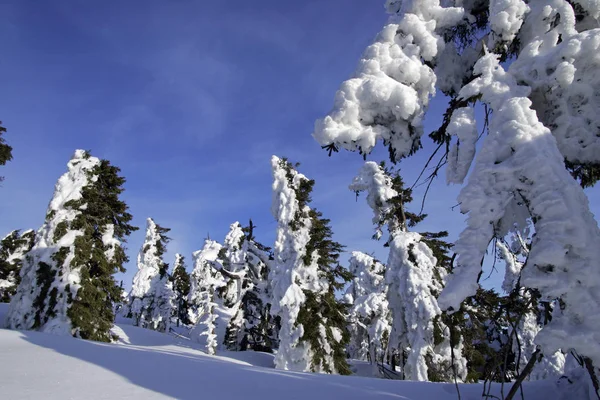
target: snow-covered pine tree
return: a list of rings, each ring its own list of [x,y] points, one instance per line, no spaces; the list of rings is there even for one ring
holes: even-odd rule
[[[310,209],[307,205],[314,181],[297,172],[287,160],[273,156],[271,162],[274,180],[273,187],[273,199],[271,211],[277,222],[276,242],[274,248],[274,260],[273,267],[269,272],[269,279],[272,290],[272,312],[280,318],[279,347],[275,360],[275,368],[296,371],[310,371],[311,365],[312,351],[308,344],[300,341],[305,329],[297,322],[300,309],[307,300],[301,286],[303,270],[308,268],[303,262],[310,237],[309,233],[312,222],[309,215]]]
[[[159,270],[159,274],[153,279],[152,286],[149,295],[148,319],[147,327],[160,332],[169,332],[171,325],[171,318],[176,306],[176,297],[168,271],[169,265],[164,262]]]
[[[215,241],[207,239],[202,249],[193,253],[194,268],[190,276],[189,311],[189,315],[191,322],[195,325],[191,332],[191,339],[205,345],[207,353],[212,354],[216,354],[218,344],[216,329],[217,312],[216,291],[225,285],[225,283],[220,272],[213,266],[218,258],[222,245]]]
[[[21,234],[19,230],[14,230],[4,237],[0,243],[0,302],[10,302],[11,298],[16,292],[17,287],[20,282],[20,272],[24,257],[30,251],[33,246],[36,233],[32,230],[25,231]]]
[[[0,120],[0,165],[5,165],[7,162],[12,160],[12,147],[6,143],[5,139],[1,136],[7,131]],[[5,178],[0,175],[0,182]]]
[[[157,314],[156,307],[162,302],[158,299],[163,297],[163,293],[161,283],[165,275],[161,275],[161,271],[165,269],[165,264],[163,260],[163,255],[166,250],[166,246],[170,239],[166,235],[171,229],[162,227],[155,223],[152,218],[147,218],[146,231],[145,239],[137,258],[137,264],[138,270],[133,279],[132,288],[130,292],[130,307],[129,309],[134,325],[154,329],[158,326],[154,319]]]
[[[391,328],[391,318],[387,298],[387,286],[385,282],[385,266],[371,256],[361,252],[353,251],[349,261],[349,270],[353,277],[346,291],[345,299],[351,306],[349,313],[349,326],[350,336],[349,349],[350,357],[359,360],[368,360],[373,366],[373,376],[379,375],[378,363],[384,363],[387,352],[389,335]]]
[[[267,277],[273,259],[269,248],[257,242],[254,236],[255,227],[250,219],[249,226],[242,228],[243,236],[240,244],[241,258],[244,262],[240,302],[236,312],[230,320],[225,335],[225,344],[229,350],[237,351],[251,349],[257,351],[263,351],[272,352],[277,342],[277,329],[275,320],[270,314],[270,308]]]
[[[397,173],[393,178],[385,168],[373,162],[366,162],[349,187],[357,193],[367,191],[367,201],[374,213],[373,221],[376,226],[375,238],[380,238],[383,234],[381,227],[387,226],[389,236],[386,243],[390,250],[386,269],[387,297],[392,315],[392,329],[389,341],[390,349],[399,349],[401,371],[404,379],[421,381],[434,380],[451,380],[455,374],[457,379],[464,380],[466,376],[466,360],[462,357],[460,340],[451,336],[452,331],[441,320],[442,313],[437,303],[437,297],[443,286],[443,279],[446,274],[446,266],[441,258],[439,263],[429,245],[436,235],[423,236],[415,232],[409,232],[408,227],[415,225],[425,217],[408,212],[405,207],[412,199],[410,189],[404,189],[401,177]]]
[[[331,239],[331,231],[328,220],[322,218],[321,214],[309,208],[310,196],[314,182],[296,171],[289,161],[273,156],[271,161],[274,179],[272,213],[278,223],[274,253],[274,263],[269,275],[272,291],[272,312],[280,317],[279,349],[274,361],[277,368],[286,370],[343,373],[349,372],[345,357],[341,357],[347,340],[345,306],[334,297],[334,291],[339,284],[337,278],[348,279],[347,271],[343,271],[338,262],[341,245]]]
[[[218,283],[214,288],[213,303],[214,323],[214,332],[216,344],[216,350],[231,345],[237,341],[237,332],[239,332],[243,321],[239,316],[238,312],[241,304],[241,300],[247,289],[246,275],[247,271],[245,259],[244,233],[238,221],[230,225],[230,229],[225,238],[215,260],[210,261],[212,268],[216,271]]]
[[[187,273],[185,263],[185,257],[178,253],[175,256],[175,261],[172,276],[171,274],[171,279],[176,300],[176,306],[174,309],[174,318],[175,316],[177,326],[179,326],[180,322],[186,325],[189,324],[188,309],[188,298],[190,290],[190,275]]]
[[[114,273],[124,271],[123,264],[128,260],[121,244],[130,233],[137,228],[129,224],[132,218],[125,203],[119,199],[125,179],[119,176],[120,169],[113,166],[106,160],[101,160],[82,150],[77,150],[68,165],[68,171],[58,181],[43,225],[36,234],[34,246],[24,259],[21,275],[22,280],[11,302],[6,321],[7,327],[14,329],[31,329],[101,341],[111,341],[110,329],[114,321],[113,304],[119,300],[120,290],[113,277]]]
[[[505,262],[506,268],[505,277],[502,288],[507,293],[505,310],[507,315],[506,319],[509,323],[508,341],[512,346],[512,350],[516,357],[515,364],[516,376],[523,370],[531,358],[536,352],[537,346],[535,342],[535,338],[543,326],[552,319],[553,304],[546,302],[541,302],[539,292],[521,286],[521,274],[529,253],[529,243],[518,234],[509,237],[509,241],[497,241],[496,245],[498,252],[498,257]],[[535,365],[528,378],[530,380],[548,379],[550,378],[557,379],[564,375],[565,356],[560,350],[553,353],[539,355],[539,360]]]
[[[380,139],[388,148],[391,160],[396,162],[420,149],[423,121],[430,97],[438,89],[451,98],[441,127],[430,135],[440,148],[446,148],[438,165],[448,160],[448,182],[462,183],[472,166],[472,172],[458,199],[462,213],[468,214],[467,224],[455,246],[455,266],[439,303],[445,309],[458,310],[462,301],[476,293],[483,259],[491,240],[523,228],[515,226],[519,215],[527,214],[535,232],[527,264],[522,273],[522,286],[539,290],[543,301],[561,300],[563,307],[535,338],[545,353],[571,349],[582,355],[600,398],[600,338],[590,339],[591,332],[600,332],[600,319],[590,317],[589,310],[600,306],[597,261],[600,257],[600,229],[589,208],[588,199],[574,177],[584,186],[594,185],[600,175],[599,97],[600,81],[599,36],[600,5],[595,1],[573,0],[445,1],[435,0],[410,1],[386,0],[387,11],[393,15],[376,40],[363,54],[354,78],[344,82],[337,94],[333,110],[316,124],[313,136],[331,153],[341,147],[367,155]],[[475,121],[474,105],[484,103],[487,134],[479,145]]]
[[[312,221],[309,232],[310,238],[303,261],[306,266],[312,266],[316,264],[316,272],[309,269],[300,272],[300,276],[304,278],[301,285],[307,300],[300,308],[297,321],[303,327],[304,331],[299,341],[309,343],[312,350],[311,370],[315,372],[334,373],[345,375],[352,374],[346,358],[346,349],[349,339],[349,334],[347,330],[348,305],[336,298],[335,293],[343,288],[352,276],[349,271],[339,264],[339,256],[343,249],[341,244],[333,240],[333,234],[330,224],[330,220],[322,217],[322,212],[310,209],[309,214]]]

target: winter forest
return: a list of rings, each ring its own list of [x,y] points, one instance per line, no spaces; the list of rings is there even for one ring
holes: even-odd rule
[[[387,22],[359,59],[354,74],[330,94],[334,106],[313,124],[314,152],[323,154],[323,169],[335,164],[344,151],[364,161],[348,184],[347,194],[372,213],[372,238],[378,248],[377,254],[338,242],[330,218],[313,204],[313,195],[323,188],[303,172],[302,162],[280,153],[262,161],[271,168],[271,225],[257,225],[250,214],[247,220],[232,221],[225,236],[199,238],[197,252],[166,257],[174,229],[148,214],[145,226],[133,226],[134,210],[123,201],[126,179],[120,168],[90,150],[76,150],[56,184],[41,226],[16,227],[0,241],[0,302],[7,303],[2,327],[118,345],[122,328],[180,339],[210,357],[228,357],[246,352],[270,354],[275,370],[303,373],[361,376],[363,381],[345,377],[335,382],[374,387],[381,381],[394,381],[385,390],[403,398],[600,399],[600,230],[586,193],[600,178],[600,2],[596,0],[386,0]],[[461,187],[459,197],[442,200],[462,213],[467,223],[455,240],[450,240],[447,226],[437,223],[435,231],[425,231],[429,185],[438,180]],[[12,161],[11,125],[0,126],[0,166]],[[139,248],[132,282],[122,282],[116,277],[129,261],[125,245]],[[435,109],[429,107],[433,97],[445,99],[439,127],[428,131],[423,123]],[[403,162],[422,154],[425,161],[415,183],[404,177]],[[492,288],[482,286],[485,263],[502,273],[502,285]],[[128,236],[139,229],[145,232],[143,243],[127,243]],[[413,393],[401,381],[430,382]],[[426,187],[423,199],[413,199],[416,184]],[[444,398],[427,391],[444,383]]]

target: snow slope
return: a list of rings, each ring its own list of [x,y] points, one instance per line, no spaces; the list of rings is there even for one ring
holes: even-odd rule
[[[121,337],[119,344],[106,344],[29,331],[15,331],[0,329],[0,385],[0,399],[24,399],[160,399],[167,398],[190,399],[240,399],[253,400],[284,399],[289,400],[300,399],[323,400],[335,399],[354,400],[376,400],[457,399],[455,387],[450,384],[393,381],[369,378],[336,376],[280,371],[259,366],[272,365],[272,355],[251,352],[225,353],[220,356],[210,356],[196,349],[198,345],[183,337],[177,337],[131,326],[120,322],[113,331]],[[528,400],[556,399],[558,394],[555,385],[549,382],[535,382],[524,387]],[[461,385],[461,395],[464,400],[481,398],[482,385]],[[0,320],[6,311],[6,304],[0,304]],[[240,356],[238,360],[229,356]]]

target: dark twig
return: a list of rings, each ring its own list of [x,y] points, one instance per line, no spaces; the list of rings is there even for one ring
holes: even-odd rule
[[[517,378],[506,397],[505,400],[512,400],[514,396],[517,392],[521,386],[523,382],[533,369],[536,363],[541,352],[541,349],[537,348],[521,373]]]

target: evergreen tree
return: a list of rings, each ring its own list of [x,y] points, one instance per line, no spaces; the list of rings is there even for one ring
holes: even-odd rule
[[[600,86],[597,27],[600,10],[597,2],[578,0],[534,0],[442,2],[438,0],[414,1],[386,0],[386,9],[395,16],[384,27],[375,42],[364,52],[354,76],[342,85],[336,96],[333,110],[315,125],[314,137],[331,154],[341,147],[367,155],[380,140],[388,148],[390,160],[395,163],[421,149],[424,116],[430,99],[438,89],[450,98],[441,126],[429,135],[438,147],[431,159],[442,149],[441,156],[429,179],[434,179],[447,161],[447,182],[462,184],[472,170],[458,200],[461,212],[468,215],[467,223],[453,249],[456,254],[453,270],[439,299],[442,309],[457,311],[465,299],[476,294],[483,261],[491,241],[522,230],[523,215],[529,218],[535,232],[521,284],[525,287],[538,290],[544,302],[561,302],[562,308],[535,338],[546,354],[569,348],[581,355],[593,381],[596,394],[600,398],[600,340],[589,340],[590,332],[600,332],[600,320],[590,315],[589,310],[600,306],[600,279],[596,279],[597,261],[600,257],[600,231],[581,186],[591,186],[597,181],[600,162],[600,120],[598,90]],[[478,133],[474,106],[483,105],[486,136]]]
[[[22,280],[11,303],[7,317],[7,327],[14,329],[32,329],[59,334],[66,334],[85,339],[111,341],[110,329],[114,321],[113,306],[119,301],[120,289],[113,277],[113,273],[126,271],[123,266],[127,259],[122,243],[129,234],[137,228],[129,224],[132,218],[125,203],[119,199],[125,179],[119,176],[120,169],[113,166],[107,161],[92,157],[87,151],[77,150],[68,165],[68,172],[59,179],[43,225],[36,236],[33,248],[26,256],[21,273]]]
[[[186,272],[185,260],[184,256],[177,254],[175,256],[175,262],[171,278],[176,299],[175,316],[177,322],[177,326],[179,326],[180,322],[186,325],[190,323],[188,316],[188,303],[187,299],[190,291],[190,275]]]
[[[349,279],[348,273],[339,266],[338,259],[342,246],[331,239],[331,231],[328,220],[322,218],[320,213],[310,209],[310,194],[315,183],[296,171],[287,160],[273,156],[271,161],[274,179],[272,212],[278,224],[274,254],[275,259],[269,277],[272,289],[272,312],[280,317],[279,349],[275,359],[276,368],[292,370],[337,373],[350,373],[343,352],[348,339],[345,323],[346,319],[345,306],[335,299],[334,290],[341,287],[342,282]]]
[[[5,139],[1,136],[6,132],[6,128],[2,126],[2,122],[0,120],[0,165],[5,165],[7,162],[12,160],[12,148],[10,145],[6,144]],[[0,176],[0,183],[4,178],[5,177]]]
[[[466,376],[466,361],[461,354],[462,344],[453,331],[442,321],[440,309],[437,304],[437,295],[441,292],[449,258],[446,254],[448,246],[440,240],[447,233],[429,234],[421,235],[415,232],[409,232],[407,227],[414,226],[426,216],[413,214],[404,208],[412,200],[411,191],[404,188],[401,177],[397,174],[392,177],[389,171],[373,162],[367,162],[349,187],[357,193],[367,191],[367,201],[374,212],[373,222],[376,226],[375,238],[383,237],[382,227],[386,224],[389,236],[385,244],[389,247],[389,256],[386,268],[387,297],[392,315],[392,328],[389,341],[390,349],[398,350],[402,375],[405,379],[424,381],[449,381],[455,378],[463,381]],[[435,258],[433,248],[440,259]]]
[[[20,230],[15,230],[8,234],[0,243],[0,302],[10,302],[11,298],[16,292],[17,287],[20,282],[20,272],[24,257],[30,251],[34,244],[35,234],[34,230],[28,230],[20,234]]]
[[[379,370],[378,363],[383,363],[387,355],[388,341],[391,328],[391,316],[387,299],[387,286],[385,282],[385,266],[371,256],[361,252],[355,251],[351,254],[349,270],[353,277],[346,293],[346,298],[351,307],[349,314],[350,343],[349,348],[350,358],[369,361],[373,367],[373,376],[379,376]]]
[[[195,325],[191,332],[191,339],[205,345],[206,350],[208,354],[216,354],[218,343],[216,328],[217,314],[217,290],[221,288],[225,285],[221,274],[214,266],[220,251],[223,246],[215,241],[207,239],[202,249],[193,253],[194,264],[194,268],[190,276],[189,311],[190,320]]]
[[[348,376],[351,372],[346,357],[346,347],[349,341],[349,334],[347,327],[348,305],[338,300],[335,296],[335,292],[341,290],[352,277],[349,271],[342,267],[339,263],[339,257],[344,247],[332,239],[333,233],[330,226],[330,220],[323,218],[321,213],[310,209],[309,214],[312,221],[309,234],[310,238],[303,261],[305,265],[317,265],[317,277],[323,281],[316,285],[311,281],[312,277],[307,280],[303,289],[307,301],[301,306],[298,316],[298,323],[302,325],[304,329],[303,335],[299,338],[301,342],[308,342],[312,351],[311,370],[315,372],[336,373]]]
[[[166,326],[163,313],[168,303],[164,298],[169,293],[167,267],[163,260],[163,256],[170,238],[166,236],[170,229],[162,227],[154,222],[153,218],[148,218],[147,223],[145,240],[138,255],[137,262],[138,270],[133,279],[133,283],[130,295],[130,311],[134,325],[146,328],[163,330]]]
[[[229,350],[249,350],[272,352],[277,343],[277,332],[276,321],[271,315],[267,279],[269,270],[273,259],[269,248],[257,242],[254,236],[254,226],[251,219],[248,227],[242,228],[244,235],[241,239],[240,246],[242,253],[241,258],[244,264],[241,285],[242,293],[237,311],[232,317],[228,324],[225,336],[225,344]]]
[[[176,295],[173,289],[171,278],[168,273],[169,264],[163,263],[163,266],[159,269],[159,273],[153,280],[149,296],[148,319],[147,327],[160,332],[169,332],[171,325],[171,318],[176,306]]]

